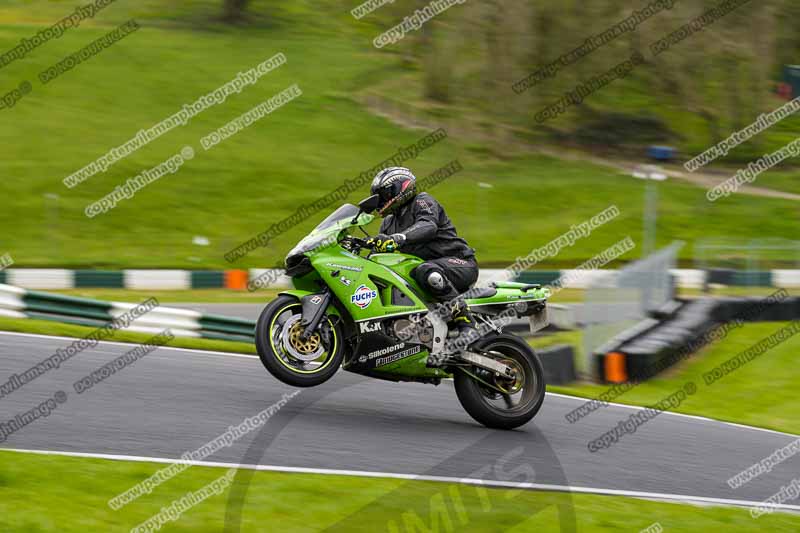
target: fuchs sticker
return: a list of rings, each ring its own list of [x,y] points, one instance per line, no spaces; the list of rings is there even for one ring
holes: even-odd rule
[[[377,291],[371,289],[363,284],[359,286],[351,297],[351,302],[362,309],[366,309],[377,296]]]

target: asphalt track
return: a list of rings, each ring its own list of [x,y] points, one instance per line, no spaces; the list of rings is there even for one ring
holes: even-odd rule
[[[365,474],[422,475],[428,478],[482,479],[535,488],[568,488],[572,490],[713,503],[756,503],[774,494],[800,471],[798,455],[734,491],[725,480],[794,440],[796,436],[664,412],[608,449],[591,454],[586,444],[632,414],[635,408],[611,405],[571,425],[563,417],[584,400],[550,393],[535,420],[515,431],[493,431],[477,424],[461,409],[451,385],[393,384],[342,372],[320,387],[303,390],[262,427],[207,459],[211,462],[270,466],[265,469],[344,470]],[[274,380],[254,357],[166,348],[159,349],[79,395],[72,384],[133,347],[129,345],[101,342],[0,400],[0,423],[30,409],[62,390],[68,399],[46,418],[40,418],[7,438],[1,448],[173,459],[202,445],[281,399],[282,394],[297,390]],[[72,339],[0,332],[0,381],[25,370],[70,343]],[[527,475],[505,465],[524,464]],[[789,502],[785,509],[800,510],[800,502]]]

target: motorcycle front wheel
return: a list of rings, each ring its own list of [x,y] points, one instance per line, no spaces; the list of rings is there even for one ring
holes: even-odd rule
[[[545,397],[545,383],[543,366],[532,348],[521,339],[512,335],[503,334],[486,337],[471,347],[511,367],[513,373],[512,377],[497,376],[492,372],[474,366],[458,367],[454,375],[455,390],[462,406],[471,417],[487,427],[499,429],[512,429],[523,425],[532,419],[540,409]]]
[[[312,387],[323,383],[332,377],[341,365],[344,354],[343,339],[341,326],[329,316],[326,316],[319,328],[307,339],[301,338],[304,329],[301,323],[302,304],[293,296],[281,295],[270,303],[262,312],[257,322],[255,334],[256,346],[261,362],[272,375],[284,383],[298,387]]]

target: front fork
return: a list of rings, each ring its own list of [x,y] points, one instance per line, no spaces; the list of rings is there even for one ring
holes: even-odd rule
[[[332,294],[331,290],[326,286],[320,293],[310,294],[301,298],[302,312],[300,324],[305,329],[301,335],[301,339],[305,341],[312,336],[319,326],[325,315],[327,309],[331,302]]]

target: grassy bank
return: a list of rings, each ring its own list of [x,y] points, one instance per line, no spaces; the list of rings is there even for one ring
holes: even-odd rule
[[[46,291],[53,293],[116,302],[138,303],[152,297],[156,298],[163,306],[173,303],[235,303],[266,304],[277,296],[281,289],[264,289],[251,292],[246,290],[214,289],[170,290],[139,290],[108,288],[78,288],[74,289]]]
[[[289,532],[312,532],[333,526],[332,531],[369,532],[391,530],[390,522],[404,530],[404,523],[423,529],[441,526],[478,532],[560,531],[560,520],[573,514],[579,532],[639,531],[658,521],[665,531],[689,532],[725,529],[729,532],[751,531],[756,527],[774,531],[790,531],[800,529],[800,516],[777,513],[752,520],[747,510],[720,507],[706,508],[617,497],[477,488],[463,485],[357,477],[255,472],[249,482],[242,505],[242,531],[279,530]],[[106,531],[128,531],[191,491],[196,491],[223,475],[226,469],[193,467],[116,512],[107,505],[108,500],[151,475],[165,465],[0,452],[0,529],[7,531],[59,531],[63,532]],[[223,531],[230,488],[194,507],[165,527],[165,531]]]
[[[4,110],[0,130],[9,179],[0,182],[0,195],[9,199],[0,213],[0,226],[15,228],[3,236],[3,246],[20,266],[229,268],[223,254],[293,213],[301,205],[313,202],[422,137],[428,132],[403,128],[368,111],[354,96],[357,90],[404,70],[397,54],[374,51],[362,29],[337,2],[298,2],[277,9],[271,22],[235,30],[211,24],[196,24],[193,10],[153,0],[135,5],[117,2],[88,23],[3,68],[8,89],[27,79],[34,89],[12,108]],[[573,267],[628,235],[640,244],[644,183],[605,167],[536,155],[499,158],[456,128],[446,138],[407,162],[420,177],[457,158],[465,169],[433,189],[484,266],[505,266],[615,203],[622,214],[540,267]],[[796,202],[736,195],[711,204],[700,188],[672,180],[660,185],[659,244],[679,238],[690,243],[680,253],[689,260],[696,239],[735,234],[743,238],[791,235],[796,225]],[[288,62],[226,101],[207,110],[70,190],[61,180],[127,140],[280,51]],[[40,30],[66,3],[13,2],[0,8],[0,49],[6,50]],[[197,153],[177,173],[160,178],[102,215],[87,219],[83,210],[133,176],[164,161],[188,145]],[[199,139],[295,82],[304,94],[207,152],[200,147]],[[104,34],[127,17],[137,17],[143,28],[44,86],[36,75]],[[330,211],[324,208],[234,265],[238,267],[271,266]],[[217,2],[199,2],[195,13],[206,14]],[[366,184],[346,200],[355,202],[368,194]],[[192,244],[194,236],[208,237],[208,247]],[[621,262],[639,258],[639,249],[622,256]]]

